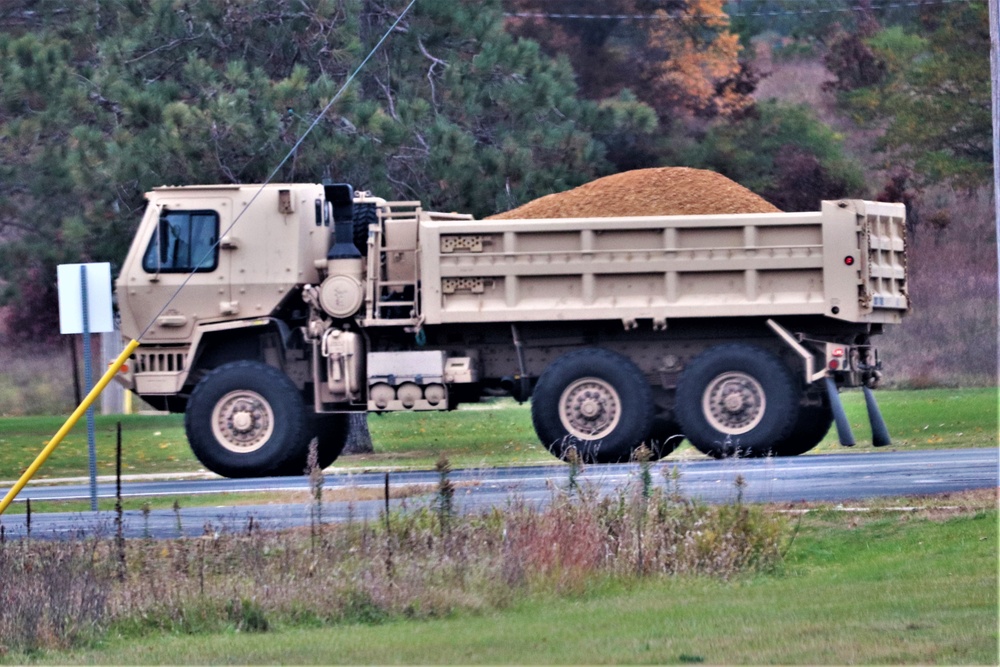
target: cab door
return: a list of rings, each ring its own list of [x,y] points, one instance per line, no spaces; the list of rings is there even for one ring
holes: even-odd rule
[[[149,329],[141,342],[189,342],[197,322],[225,319],[232,314],[230,253],[219,240],[232,221],[232,202],[228,197],[210,197],[158,198],[152,201],[124,266],[119,284],[119,300],[122,305],[123,328],[126,324],[126,309],[132,324],[140,332],[148,325]]]

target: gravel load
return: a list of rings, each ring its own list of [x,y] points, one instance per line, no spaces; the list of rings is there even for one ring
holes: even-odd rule
[[[730,179],[711,171],[680,167],[662,167],[629,171],[604,177],[570,190],[541,197],[509,211],[492,216],[487,219],[573,218],[748,213],[771,213],[780,211],[761,197]]]

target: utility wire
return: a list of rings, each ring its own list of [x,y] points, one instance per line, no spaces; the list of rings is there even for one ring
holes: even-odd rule
[[[140,341],[152,327],[156,321],[176,298],[203,264],[210,258],[225,236],[229,233],[262,192],[273,180],[283,166],[288,162],[308,136],[315,128],[336,102],[347,88],[378,50],[418,0],[411,0],[378,42],[343,84],[293,146],[256,191],[251,199],[207,251],[201,259],[194,267],[159,311],[154,315],[138,337]]]
[[[757,17],[762,16],[767,17],[793,15],[841,13],[908,8],[924,6],[974,2],[978,0],[911,0],[904,2],[891,2],[865,6],[859,5],[840,7],[822,7],[787,10],[732,11],[715,14],[672,14],[666,11],[654,14],[600,14],[526,11],[520,12],[505,12],[504,16],[512,18],[573,19],[592,20],[677,20],[681,18]]]

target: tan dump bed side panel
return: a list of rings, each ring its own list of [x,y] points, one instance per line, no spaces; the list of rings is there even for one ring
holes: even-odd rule
[[[826,202],[821,213],[801,213],[613,218],[469,221],[439,221],[423,216],[420,225],[422,312],[428,324],[474,322],[617,319],[799,315],[826,315],[851,321],[897,321],[899,308],[876,312],[862,302],[861,260],[869,254],[860,252],[865,202]]]

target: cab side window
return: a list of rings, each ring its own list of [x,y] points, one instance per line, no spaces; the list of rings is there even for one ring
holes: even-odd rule
[[[160,217],[156,232],[148,247],[143,260],[143,269],[149,273],[170,272],[211,272],[218,266],[218,248],[216,244],[219,233],[219,215],[214,211],[190,211],[168,210]]]

